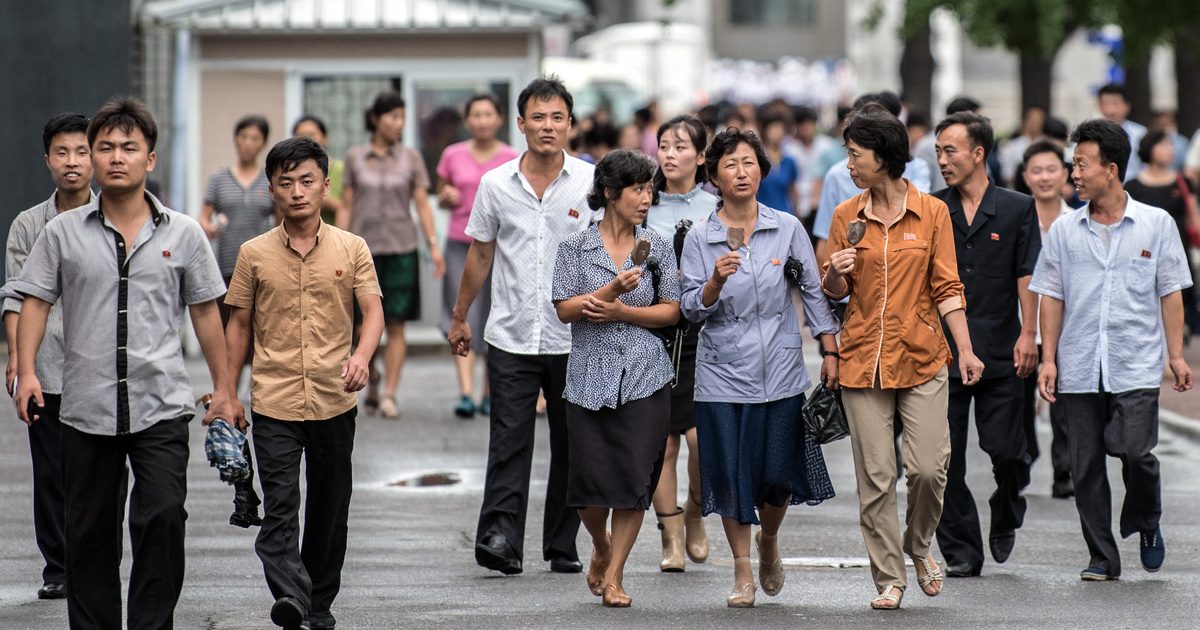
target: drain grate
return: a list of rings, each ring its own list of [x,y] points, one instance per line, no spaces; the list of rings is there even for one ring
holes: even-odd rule
[[[452,472],[433,472],[407,477],[393,482],[388,485],[395,487],[410,487],[408,488],[451,486],[459,483],[463,480],[460,474]]]

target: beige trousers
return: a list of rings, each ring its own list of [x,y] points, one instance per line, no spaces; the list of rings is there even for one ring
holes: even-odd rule
[[[933,379],[914,387],[903,389],[843,388],[842,397],[850,429],[860,505],[860,524],[871,565],[872,576],[879,593],[889,586],[906,587],[907,581],[904,554],[920,558],[927,554],[941,515],[950,455],[950,443],[947,417],[948,397],[948,372],[944,366]],[[902,538],[898,521],[896,481],[897,477],[893,424],[897,411],[903,424],[901,453],[907,484],[906,528]]]

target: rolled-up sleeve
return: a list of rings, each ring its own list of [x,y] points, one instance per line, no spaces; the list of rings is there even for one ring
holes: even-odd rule
[[[1061,250],[1059,244],[1062,238],[1062,231],[1066,223],[1062,221],[1056,221],[1051,227],[1041,249],[1032,279],[1029,288],[1033,292],[1062,301],[1064,299],[1061,269]]]
[[[61,292],[61,237],[58,224],[51,222],[46,227],[31,249],[19,276],[9,283],[11,290],[22,295],[31,296],[52,304],[58,300]]]
[[[820,286],[821,280],[811,240],[802,225],[797,225],[792,237],[791,250],[802,265],[801,296],[804,310],[814,339],[820,335],[837,333],[840,327]]]
[[[940,315],[944,316],[953,311],[966,308],[963,285],[957,271],[957,257],[948,208],[939,200],[929,206],[928,211],[934,215],[934,235],[930,260],[930,281],[931,295]]]
[[[685,318],[694,323],[701,323],[716,311],[720,302],[719,298],[710,306],[703,305],[703,288],[709,277],[710,267],[704,259],[703,252],[706,248],[701,239],[701,233],[708,227],[703,223],[699,223],[690,231],[685,239],[680,268],[681,284],[680,308]]]

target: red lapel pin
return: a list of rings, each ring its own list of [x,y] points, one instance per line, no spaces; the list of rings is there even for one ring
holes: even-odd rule
[[[335,270],[335,274],[337,277],[341,277],[343,274],[343,270],[341,269],[337,269]]]
[[[570,208],[568,212],[568,215],[572,218],[579,218],[579,213],[576,209],[572,208]]]
[[[1143,258],[1147,258],[1147,259],[1152,257],[1151,252],[1148,250],[1142,250],[1141,253],[1141,257]]]
[[[997,233],[992,233],[991,232],[990,237],[992,241],[999,241],[1001,236]]]
[[[163,250],[161,255],[165,258],[170,258],[172,253],[168,250]]]

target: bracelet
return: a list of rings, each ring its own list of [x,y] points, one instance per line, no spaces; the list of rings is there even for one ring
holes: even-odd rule
[[[830,357],[841,358],[839,353],[836,351],[825,350],[823,348],[820,352],[821,357]]]

